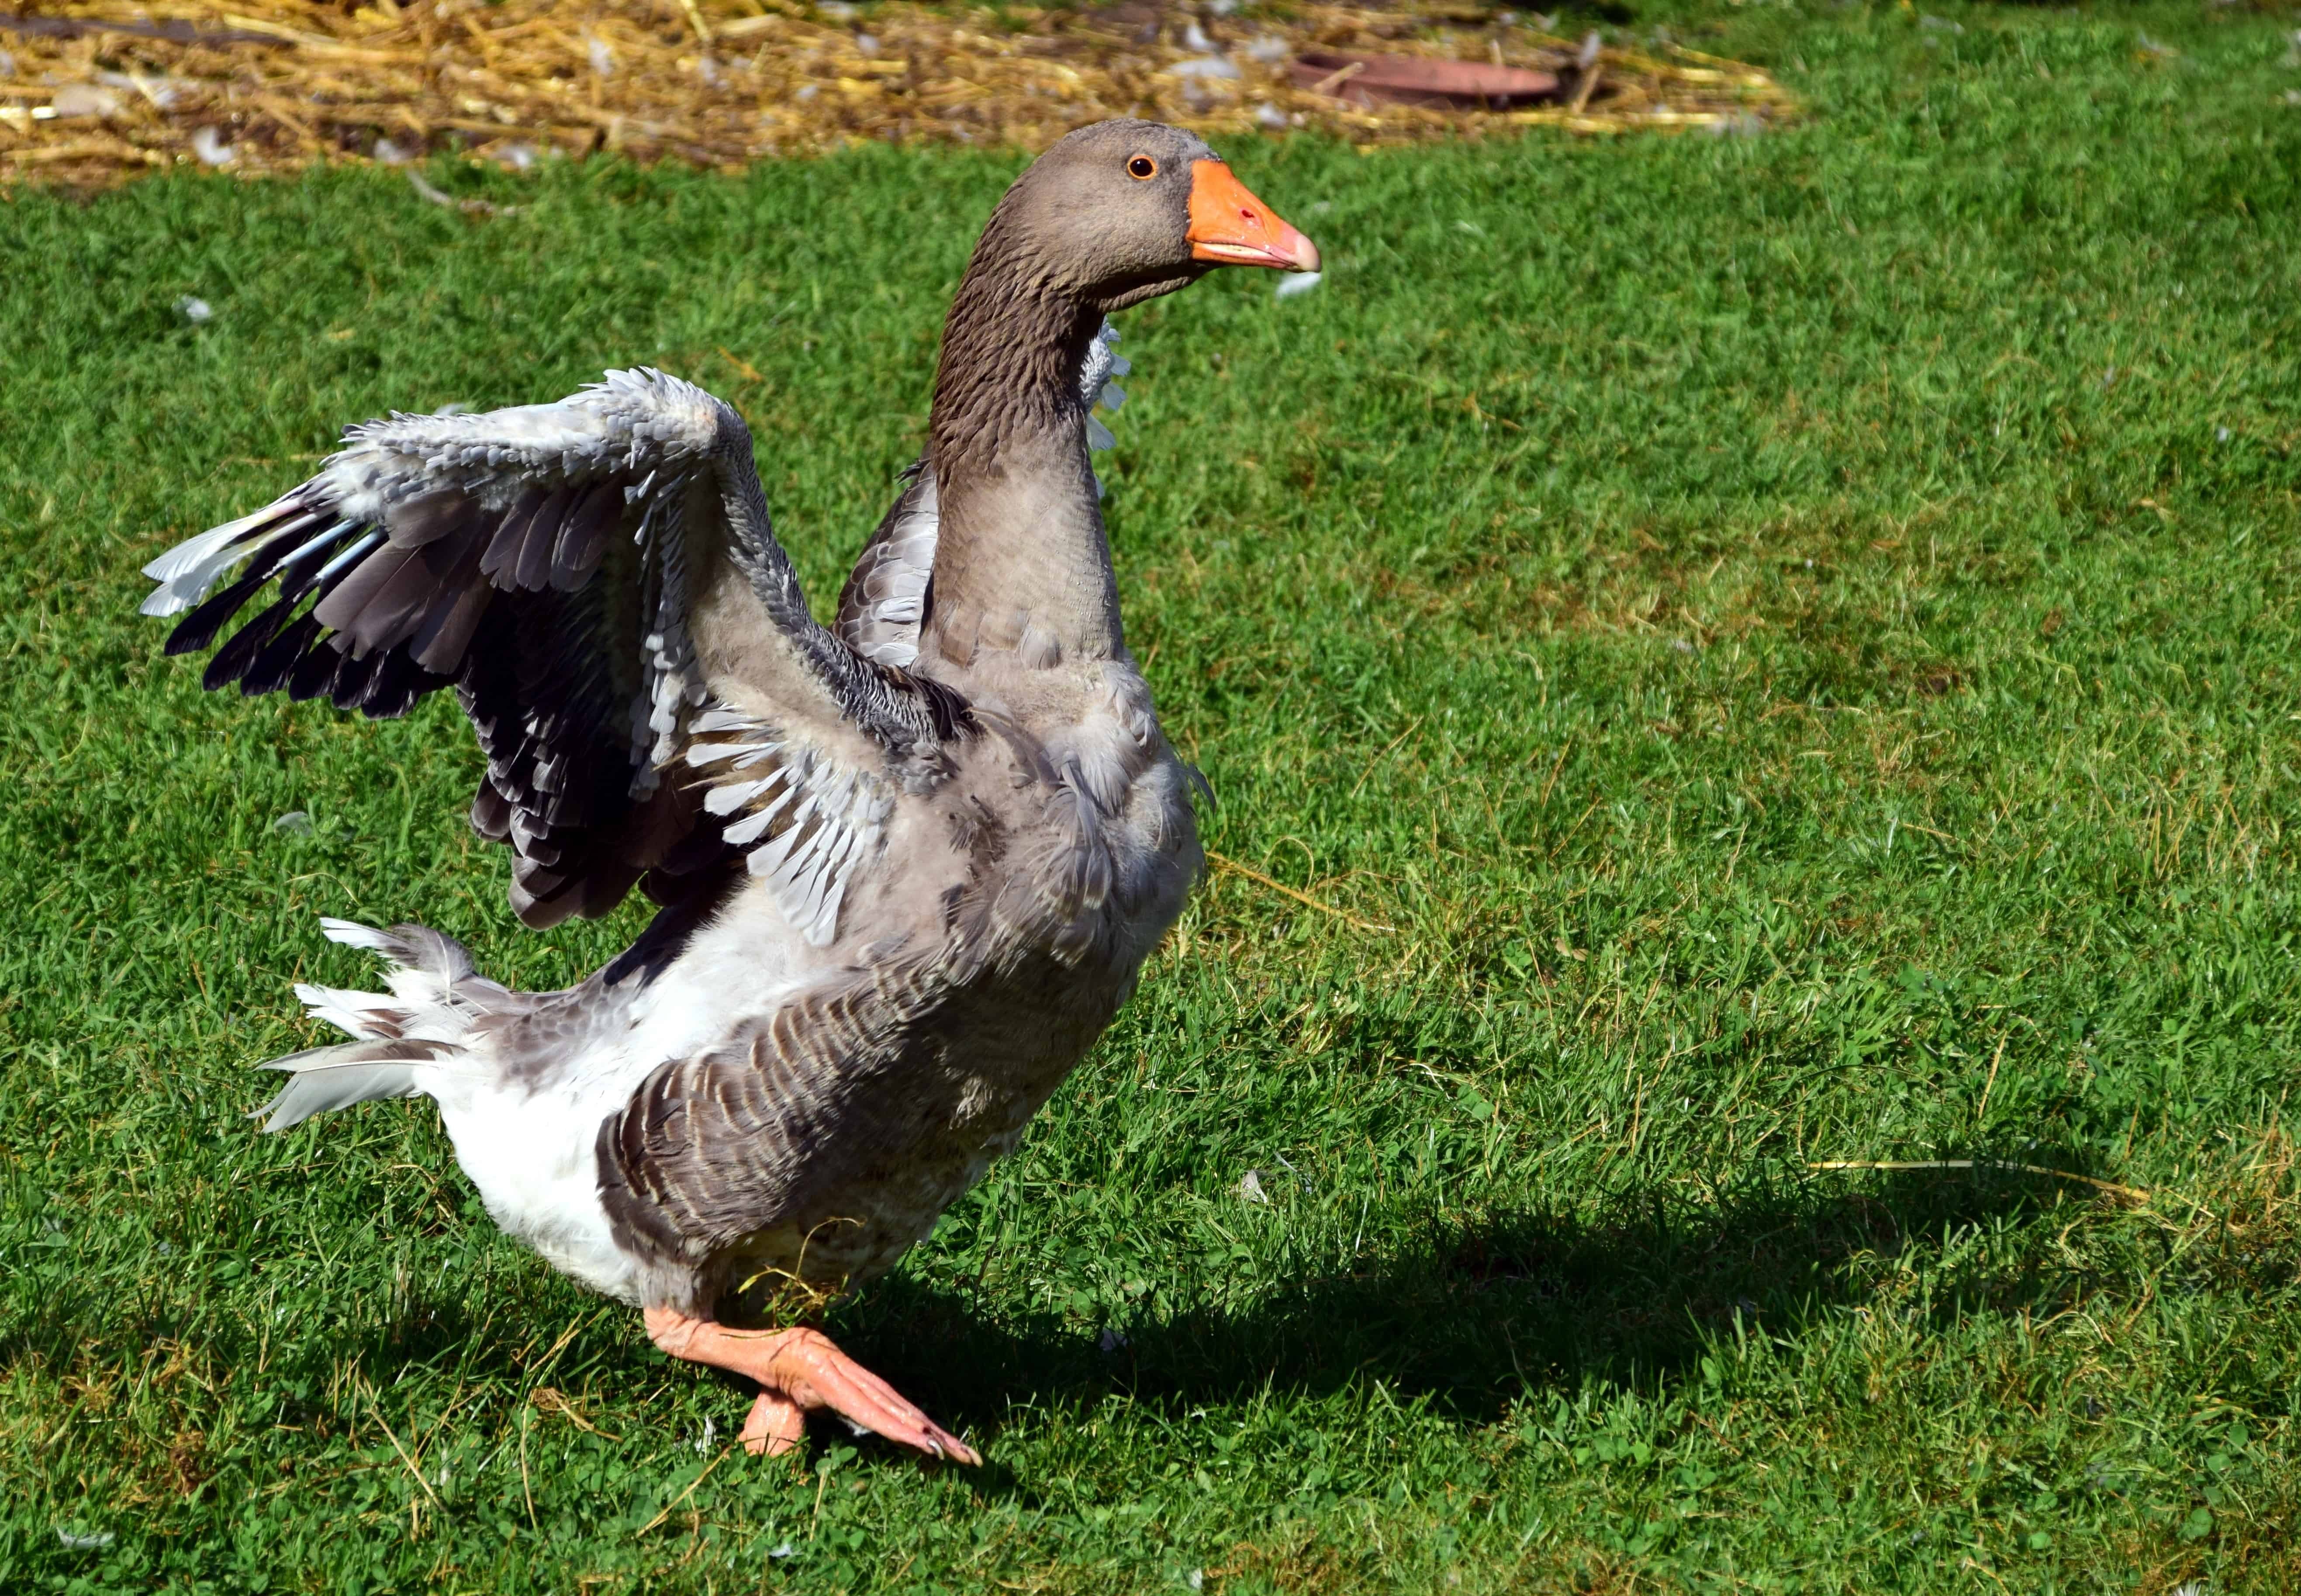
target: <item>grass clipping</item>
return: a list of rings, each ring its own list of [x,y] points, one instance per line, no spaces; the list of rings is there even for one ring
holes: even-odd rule
[[[616,151],[720,167],[879,140],[1041,148],[1074,127],[1116,115],[1148,116],[1215,135],[1313,128],[1367,146],[1537,123],[1595,134],[1645,128],[1747,130],[1790,112],[1791,98],[1761,71],[1663,44],[1647,51],[1576,43],[1517,23],[1511,13],[1411,6],[1378,10],[1318,5],[1213,18],[1135,0],[1100,11],[769,5],[740,0],[661,0],[657,4],[457,0],[342,7],[275,0],[216,4],[102,1],[0,14],[0,183],[32,177],[83,186],[179,163],[256,173],[346,159],[405,160],[455,148],[521,167],[545,152]],[[1563,87],[1555,102],[1508,110],[1353,104],[1342,83],[1302,82],[1293,63],[1304,51],[1436,57],[1559,72]]]

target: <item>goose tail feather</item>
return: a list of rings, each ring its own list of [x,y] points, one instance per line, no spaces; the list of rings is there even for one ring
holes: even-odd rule
[[[418,1076],[421,1066],[438,1056],[431,1044],[414,1044],[423,1050],[421,1057],[406,1056],[414,1050],[406,1044],[353,1043],[308,1051],[272,1061],[259,1067],[289,1072],[289,1079],[278,1093],[250,1115],[261,1118],[266,1132],[283,1131],[310,1117],[363,1102],[419,1095],[424,1089]]]
[[[311,1015],[346,1032],[353,1040],[293,1053],[259,1065],[290,1076],[280,1091],[250,1116],[263,1118],[265,1132],[283,1131],[310,1117],[365,1101],[423,1095],[430,1090],[434,1073],[428,1067],[462,1052],[462,1044],[473,1022],[517,1000],[506,988],[479,976],[468,951],[456,940],[423,926],[400,924],[384,932],[343,920],[322,919],[323,932],[332,940],[376,953],[386,962],[387,994],[298,985],[295,990]]]

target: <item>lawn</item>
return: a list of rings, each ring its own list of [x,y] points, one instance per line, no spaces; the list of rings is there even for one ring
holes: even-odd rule
[[[640,919],[523,933],[502,903],[506,865],[462,821],[480,762],[450,703],[372,725],[316,706],[208,697],[136,609],[145,559],[295,480],[351,419],[558,395],[607,364],[649,361],[707,383],[749,414],[781,531],[823,603],[918,444],[942,304],[1014,156],[878,150],[724,177],[603,163],[432,177],[508,208],[475,217],[425,204],[388,171],[258,183],[172,175],[90,199],[19,190],[0,202],[0,890],[13,905],[0,958],[0,1587],[12,1592],[2289,1592],[2301,1578],[2301,1198],[2287,1100],[2301,1070],[2301,114],[2291,14],[2233,7],[1811,7],[1639,14],[1778,70],[1812,114],[1760,137],[1509,141],[1368,154],[1298,138],[1226,152],[1332,263],[1307,297],[1235,272],[1123,318],[1134,377],[1104,474],[1132,639],[1176,740],[1210,776],[1213,871],[1132,1006],[1006,1163],[833,1328],[991,1460],[979,1474],[931,1470],[830,1430],[780,1462],[730,1449],[743,1396],[649,1349],[632,1313],[584,1297],[489,1226],[424,1102],[374,1104],[266,1139],[246,1065],[306,1041],[289,982],[367,977],[314,917],[421,918],[469,940],[489,973],[530,986],[577,980]],[[1837,1161],[1973,1161],[1979,1168],[1826,1169]]]

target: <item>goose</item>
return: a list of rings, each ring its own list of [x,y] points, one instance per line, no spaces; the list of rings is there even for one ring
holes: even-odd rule
[[[168,652],[213,651],[204,685],[317,698],[381,718],[452,685],[486,758],[470,824],[511,850],[510,907],[529,928],[608,913],[637,885],[658,907],[633,944],[573,989],[523,993],[482,977],[465,947],[432,929],[322,920],[327,938],[382,957],[385,992],[296,988],[309,1014],[352,1039],[270,1061],[288,1079],[259,1114],[271,1132],[365,1100],[428,1095],[493,1222],[580,1283],[633,1307],[664,1354],[748,1376],[758,1391],[739,1436],[752,1453],[789,1451],[816,1409],[932,1458],[975,1465],[979,1454],[846,1354],[815,1323],[822,1305],[886,1272],[1003,1154],[1122,1006],[1203,865],[1192,806],[1201,779],[1170,748],[1126,643],[1089,446],[1109,436],[1089,412],[1120,368],[1106,317],[1230,265],[1316,271],[1319,253],[1185,130],[1115,120],[1064,137],[1013,182],[983,230],[946,318],[925,453],[862,554],[829,629],[815,621],[771,522],[744,420],[700,387],[648,368],[615,371],[558,403],[360,423],[308,481],[154,560],[147,614],[180,614]]]

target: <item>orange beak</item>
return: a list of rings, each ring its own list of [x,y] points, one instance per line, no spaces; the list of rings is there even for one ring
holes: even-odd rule
[[[1251,194],[1223,162],[1201,159],[1192,163],[1192,180],[1189,201],[1189,233],[1194,259],[1225,264],[1267,266],[1292,272],[1318,272],[1321,262],[1318,247]]]

